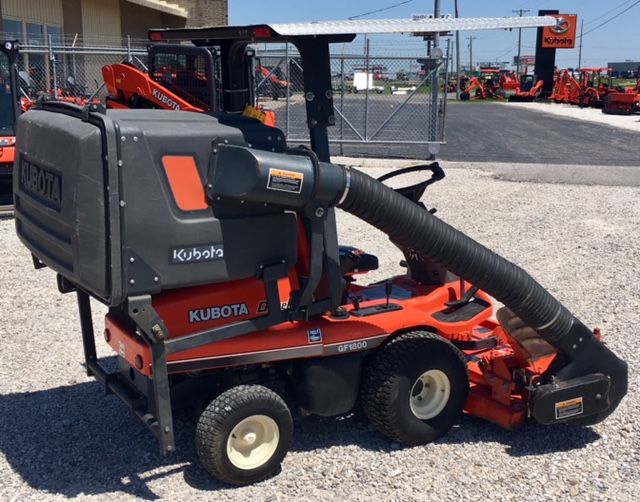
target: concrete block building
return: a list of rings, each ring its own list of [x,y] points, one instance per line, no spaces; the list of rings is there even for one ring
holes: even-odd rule
[[[111,44],[129,36],[133,39],[146,39],[148,29],[154,27],[175,27],[217,25],[226,25],[228,18],[228,9],[227,0],[0,0],[0,23],[5,39],[18,39],[24,44],[35,45],[44,43],[51,38],[55,44],[63,40],[81,39],[86,44]]]
[[[18,40],[22,48],[18,65],[30,78],[29,86],[35,91],[49,91],[68,81],[70,76],[89,92],[102,81],[101,69],[104,65],[121,61],[122,55],[100,55],[100,47],[119,48],[131,42],[131,46],[144,48],[148,44],[147,33],[148,28],[226,25],[228,17],[227,0],[0,0],[0,25],[2,32],[0,40]],[[94,53],[78,54],[60,51],[52,57],[46,50],[39,50],[39,46],[48,46],[50,41],[53,48],[63,45],[78,48],[90,48]]]

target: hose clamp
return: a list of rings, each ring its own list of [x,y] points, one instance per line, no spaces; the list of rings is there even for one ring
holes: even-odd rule
[[[345,188],[341,198],[340,199],[337,204],[337,206],[340,206],[345,200],[349,192],[351,183],[351,178],[350,169],[346,166],[345,171],[346,177]]]

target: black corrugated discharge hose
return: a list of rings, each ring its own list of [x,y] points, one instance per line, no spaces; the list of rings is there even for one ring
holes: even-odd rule
[[[389,235],[392,241],[404,246],[416,249],[457,275],[476,285],[507,305],[517,315],[553,344],[566,335],[575,320],[573,315],[522,269],[488,249],[379,182],[358,170],[350,170],[351,184],[346,197],[338,207],[360,218]]]
[[[613,389],[610,397],[613,410],[627,390],[627,365],[596,339],[591,331],[524,270],[478,243],[380,182],[359,171],[350,169],[348,173],[349,180],[347,192],[337,206],[367,222],[387,234],[396,243],[414,249],[442,265],[450,271],[477,286],[503,303],[551,344],[555,346],[573,362],[557,373],[559,377],[570,378],[596,372],[610,375]]]

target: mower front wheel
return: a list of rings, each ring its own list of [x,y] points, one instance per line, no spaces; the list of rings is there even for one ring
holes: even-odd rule
[[[293,423],[290,411],[285,403],[279,395],[267,388],[259,385],[241,385],[232,388],[219,396],[210,403],[201,415],[196,428],[196,446],[199,457],[204,467],[210,474],[224,482],[236,485],[245,485],[255,483],[268,478],[278,473],[281,463],[291,446],[293,434]]]
[[[449,342],[436,334],[424,331],[413,331],[399,336],[381,349],[365,369],[361,393],[362,406],[370,422],[384,435],[395,441],[410,445],[426,444],[444,435],[460,418],[468,395],[469,383],[465,359],[461,352]]]

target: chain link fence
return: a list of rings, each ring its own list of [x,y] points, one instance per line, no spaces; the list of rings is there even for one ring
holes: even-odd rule
[[[355,43],[340,46],[341,53],[331,53],[331,64],[335,125],[329,128],[329,136],[334,154],[364,155],[425,158],[436,153],[445,139],[444,126],[446,99],[444,84],[447,80],[448,54],[432,57],[427,56],[427,44],[416,44],[396,55],[381,54],[371,49],[368,42],[357,39]],[[127,61],[145,71],[147,66],[146,41],[127,40],[107,46],[83,42],[22,46],[18,62],[22,90],[32,98],[42,95],[104,98],[101,69],[105,65]],[[290,143],[308,143],[308,136],[302,62],[294,46],[289,44],[275,49],[256,47],[254,65],[256,102],[276,112],[278,127],[284,131]],[[431,54],[443,54],[435,50]]]
[[[446,92],[444,83],[447,82],[448,54],[434,51],[439,57],[428,57],[425,43],[420,53],[414,49],[415,55],[378,55],[369,49],[369,44],[350,43],[346,52],[331,54],[331,66],[335,125],[329,128],[329,138],[333,154],[349,154],[424,158],[436,153],[445,140],[444,127],[446,108]],[[259,104],[277,112],[278,125],[291,143],[307,143],[309,136],[305,116],[304,71],[300,57],[291,44],[277,50],[257,50],[256,55],[256,95]],[[347,50],[360,46],[360,54]]]
[[[128,61],[142,69],[146,69],[147,57],[146,45],[141,42],[128,39],[118,44],[102,45],[74,42],[61,44],[34,44],[21,46],[17,64],[19,75],[19,82],[23,93],[34,99],[41,95],[73,97],[83,98],[90,97],[104,98],[102,68],[106,65]]]

